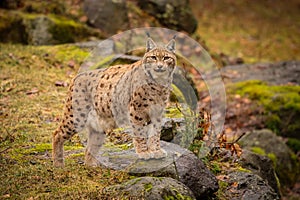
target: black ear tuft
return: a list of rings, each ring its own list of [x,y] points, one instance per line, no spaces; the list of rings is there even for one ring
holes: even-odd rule
[[[153,40],[149,37],[148,38],[146,44],[146,51],[148,52],[155,48],[156,46],[157,48],[157,46]]]
[[[172,40],[171,39],[167,45],[166,44],[166,49],[171,52],[174,53],[175,53],[175,42],[176,44],[175,39],[176,35],[175,35]]]
[[[146,34],[148,38],[150,38],[150,34],[147,30]]]

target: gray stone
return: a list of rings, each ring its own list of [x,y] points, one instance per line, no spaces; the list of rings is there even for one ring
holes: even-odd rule
[[[226,196],[226,199],[239,200],[241,199],[246,200],[274,200],[279,199],[279,198],[275,191],[259,176],[255,174],[244,172],[233,172],[228,174],[224,180],[228,185],[224,192],[224,196]]]
[[[175,178],[190,188],[193,192],[197,199],[206,199],[213,196],[213,193],[217,191],[219,187],[218,182],[216,178],[208,169],[200,159],[195,156],[192,152],[187,152],[180,157],[174,161],[174,163],[170,165],[163,169],[157,171],[152,174],[155,176],[166,176]]]
[[[101,30],[110,35],[115,34],[119,31],[125,30],[128,29],[128,14],[126,6],[126,2],[123,0],[100,0],[102,1],[96,0],[85,0],[84,3],[84,11],[86,15],[88,18],[88,22],[93,26],[100,29]]]
[[[300,85],[300,81],[299,77],[300,73],[300,61],[284,61],[286,62],[268,63],[245,64],[228,66],[221,68],[221,73],[225,81],[229,80],[233,82],[237,82],[249,80],[260,80],[268,83],[272,85],[283,85],[291,83],[298,85]]]
[[[218,183],[216,178],[207,168],[202,161],[191,152],[175,144],[161,141],[161,146],[168,154],[167,158],[159,159],[142,160],[138,159],[133,149],[130,149],[121,151],[112,146],[113,147],[103,147],[98,159],[100,161],[100,165],[113,169],[126,171],[135,176],[143,176],[147,175],[162,177],[171,177],[181,182],[191,189],[196,197],[197,198],[207,198],[214,195],[212,194],[218,190]]]
[[[101,37],[100,32],[96,31],[91,28],[87,26],[65,18],[58,17],[54,15],[48,16],[49,15],[33,14],[28,14],[19,12],[9,11],[4,10],[3,13],[0,13],[0,22],[2,25],[0,28],[0,41],[5,42],[20,43],[34,45],[49,45],[54,44],[69,43],[81,41],[89,37],[93,36],[97,37]]]
[[[300,169],[299,162],[296,155],[291,151],[288,147],[276,134],[269,130],[265,129],[263,130],[257,130],[246,134],[239,142],[243,148],[247,149],[251,151],[255,151],[255,147],[262,149],[264,154],[271,158],[272,158],[275,166],[275,170],[282,186],[285,187],[290,187],[294,185],[300,173]]]
[[[280,191],[280,186],[279,181],[276,175],[274,167],[274,164],[271,159],[266,156],[256,154],[250,151],[246,150],[244,150],[239,160],[239,164],[243,167],[258,175],[265,180],[267,184],[271,186],[278,195],[281,196]]]
[[[197,22],[195,16],[194,16],[190,7],[189,2],[188,0],[139,0],[138,3],[142,10],[153,16],[163,25],[171,29],[180,30],[186,31],[186,32],[190,33],[194,33],[197,27]]]
[[[106,196],[110,198],[127,199],[144,199],[148,200],[171,199],[195,199],[194,195],[190,189],[182,183],[174,179],[166,177],[159,177],[161,178],[153,177],[140,177],[131,180],[122,184],[109,187],[105,188],[105,190],[101,197],[101,198],[105,198]]]

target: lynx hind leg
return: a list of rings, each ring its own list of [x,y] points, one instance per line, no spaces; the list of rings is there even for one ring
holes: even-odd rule
[[[142,137],[133,137],[133,142],[135,149],[136,153],[138,156],[138,158],[146,160],[151,158],[151,154],[148,152],[147,139],[148,138]]]
[[[151,155],[151,159],[152,158],[158,159],[163,158],[167,156],[167,152],[163,149],[161,148],[160,143],[160,134],[156,134],[148,138],[148,142],[147,140],[148,146],[148,151],[149,151]]]
[[[97,156],[102,145],[103,145],[105,138],[105,134],[104,127],[101,126],[101,121],[99,120],[95,110],[94,110],[89,113],[87,123],[88,140],[85,155],[85,164],[88,166],[96,166],[98,165]]]
[[[87,97],[86,91],[81,90],[77,89],[80,88],[80,82],[81,80],[76,77],[70,86],[67,99],[65,105],[64,115],[60,124],[57,130],[53,133],[52,144],[53,148],[52,152],[53,162],[54,166],[60,167],[64,167],[64,151],[63,146],[65,141],[70,139],[73,135],[81,131],[85,128],[87,120],[88,113],[90,112],[92,105],[90,101],[86,101]]]
[[[72,104],[72,100],[71,96],[69,96],[66,102],[65,110],[64,115],[61,122],[59,126],[55,131],[52,136],[52,154],[53,162],[54,166],[59,167],[63,167],[64,165],[64,151],[63,146],[65,141],[71,138],[76,132],[74,124],[73,113]],[[72,87],[69,89],[72,90]]]
[[[63,167],[64,165],[64,154],[63,145],[66,138],[63,138],[62,134],[60,132],[60,128],[59,128],[53,133],[52,144],[52,151],[53,165],[56,167]]]

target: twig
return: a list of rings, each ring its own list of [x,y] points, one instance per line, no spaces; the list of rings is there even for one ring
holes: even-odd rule
[[[236,143],[247,133],[244,132],[232,143]]]
[[[4,153],[5,152],[12,147],[7,147],[7,148],[1,151],[0,150],[0,154]]]

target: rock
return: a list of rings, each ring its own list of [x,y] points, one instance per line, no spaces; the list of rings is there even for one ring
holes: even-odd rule
[[[192,13],[188,0],[138,0],[138,4],[141,8],[143,10],[147,13],[153,16],[163,25],[171,29],[187,31],[185,32],[189,33],[194,33],[197,27],[197,22],[195,17]]]
[[[292,83],[300,86],[300,81],[299,77],[300,73],[300,61],[284,61],[286,62],[269,63],[265,63],[247,64],[227,66],[221,69],[221,73],[226,82],[228,79],[233,82],[237,82],[249,80],[260,80],[268,83],[274,85],[282,85]],[[230,76],[230,74],[234,76]]]
[[[215,195],[213,195],[219,188],[218,183],[216,178],[208,169],[200,159],[195,156],[192,152],[188,152],[183,155],[177,159],[176,159],[174,163],[170,165],[163,169],[157,171],[152,174],[155,176],[166,176],[176,178],[187,186],[192,190],[194,194],[197,199],[207,199]]]
[[[267,184],[271,186],[278,195],[279,196],[281,196],[280,191],[280,184],[275,172],[274,165],[274,164],[271,159],[266,156],[260,155],[247,150],[244,150],[239,160],[239,164],[244,168],[248,169],[255,174],[259,176],[265,180]]]
[[[279,199],[279,198],[275,191],[259,176],[258,175],[246,172],[233,172],[225,176],[222,181],[224,181],[228,187],[224,190],[222,195],[225,196],[225,199],[240,200],[240,199],[247,200],[274,200]]]
[[[174,179],[166,177],[159,177],[161,178],[153,177],[140,177],[131,180],[122,184],[109,187],[105,188],[104,195],[100,198],[109,197],[107,198],[128,199],[144,199],[148,200],[159,199],[195,199],[195,198],[191,190],[182,183]]]
[[[24,5],[24,0],[1,0],[0,3],[0,8],[11,9],[16,9]]]
[[[176,136],[177,132],[185,126],[185,122],[184,118],[164,118],[163,121],[162,129],[161,131],[161,135],[160,139],[164,141],[171,142],[174,138]]]
[[[110,35],[115,34],[119,31],[128,29],[128,18],[127,13],[126,2],[123,0],[100,0],[102,1],[94,0],[85,0],[84,3],[84,9],[83,9],[88,19],[89,24],[101,30]]]
[[[104,165],[106,167],[119,170],[124,170],[135,176],[143,176],[147,175],[162,177],[171,177],[181,182],[191,189],[196,197],[197,198],[207,198],[213,196],[213,193],[218,190],[218,183],[216,178],[207,168],[200,159],[196,157],[193,153],[175,144],[161,141],[161,146],[169,155],[165,158],[161,159],[139,160],[136,156],[134,149],[119,151],[121,150],[114,147],[106,147],[102,148],[102,152],[98,159],[100,161],[100,165]]]
[[[269,130],[264,129],[262,130],[257,130],[246,134],[239,142],[243,148],[247,149],[256,153],[268,156],[274,163],[276,172],[280,181],[281,186],[286,187],[290,187],[294,185],[300,173],[300,169],[299,162],[296,155],[291,151],[288,147],[276,134]]]
[[[28,14],[20,12],[8,11],[4,11],[0,13],[0,37],[1,42],[8,42],[28,44],[35,45],[46,45],[68,43],[85,40],[84,39],[92,36],[101,37],[100,33],[84,25],[71,20],[53,15]]]

